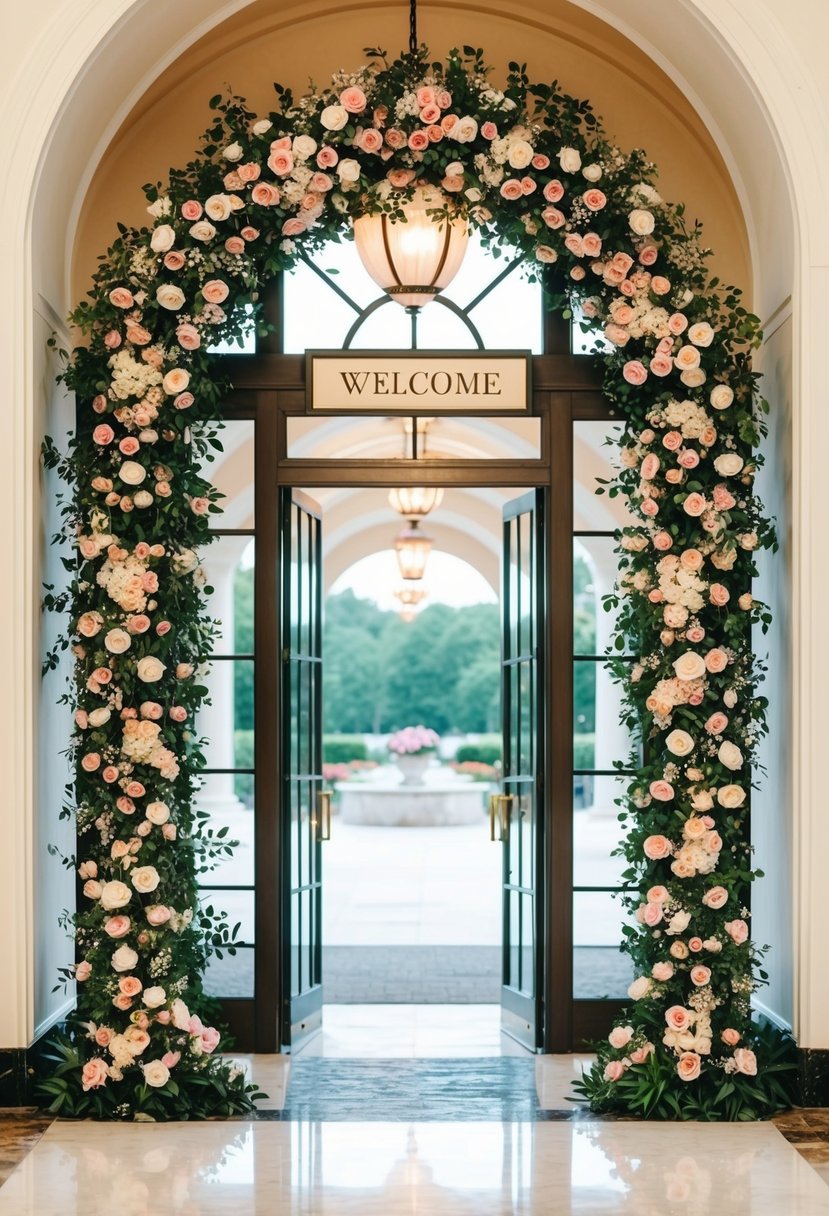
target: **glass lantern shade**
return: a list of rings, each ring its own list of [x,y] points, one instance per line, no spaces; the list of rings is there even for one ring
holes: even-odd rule
[[[401,487],[393,489],[389,492],[389,504],[401,515],[409,519],[421,519],[442,503],[444,491],[440,487]]]
[[[415,608],[418,605],[428,596],[428,589],[424,587],[417,587],[413,586],[409,587],[403,587],[397,588],[394,592],[395,598],[399,600],[402,606],[407,609]]]
[[[446,206],[447,198],[441,191],[431,187],[418,187],[409,201],[400,204],[404,219],[393,220],[388,214],[365,215],[353,221],[355,242],[359,256],[371,278],[394,300],[403,306],[417,309],[434,299],[454,278],[461,266],[468,242],[468,225],[465,219],[433,216],[428,213]]]
[[[432,545],[432,540],[418,530],[418,520],[413,520],[398,536],[395,541],[395,548],[400,572],[403,579],[409,581],[420,580],[423,576],[428,558]]]

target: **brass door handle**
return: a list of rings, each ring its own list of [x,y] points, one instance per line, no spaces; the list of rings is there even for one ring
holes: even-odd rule
[[[511,813],[511,804],[514,798],[512,794],[499,794],[490,795],[489,803],[490,823],[490,840],[496,842],[502,842],[508,839]]]
[[[317,791],[317,825],[318,837],[321,842],[330,840],[331,836],[331,813],[332,791],[326,790]]]

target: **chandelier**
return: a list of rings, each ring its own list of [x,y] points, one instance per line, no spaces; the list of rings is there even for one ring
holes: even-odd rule
[[[398,513],[410,520],[420,520],[440,505],[444,492],[442,487],[407,487],[393,488],[389,493],[389,503]]]
[[[432,544],[432,539],[419,531],[419,519],[412,519],[395,539],[395,548],[401,577],[407,581],[416,581],[422,579]]]

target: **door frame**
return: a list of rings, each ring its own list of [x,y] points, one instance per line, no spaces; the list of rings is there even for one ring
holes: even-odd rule
[[[256,558],[254,577],[254,669],[266,672],[266,679],[254,678],[256,804],[255,839],[255,998],[223,1000],[224,1015],[242,1047],[259,1052],[276,1052],[282,1043],[291,999],[282,990],[284,936],[280,885],[283,863],[281,809],[282,769],[280,710],[282,692],[279,654],[281,613],[279,487],[309,488],[394,487],[404,485],[545,488],[546,606],[542,713],[544,738],[541,797],[544,809],[543,920],[542,1051],[567,1053],[604,1034],[624,1001],[574,999],[572,941],[573,760],[572,749],[573,685],[573,603],[572,580],[573,510],[573,425],[579,421],[619,421],[601,393],[599,376],[591,358],[562,353],[534,356],[532,412],[541,422],[541,457],[537,460],[320,460],[287,457],[287,417],[306,414],[305,356],[267,353],[254,356],[223,356],[222,365],[234,386],[225,399],[224,418],[253,420],[255,428],[254,487]]]

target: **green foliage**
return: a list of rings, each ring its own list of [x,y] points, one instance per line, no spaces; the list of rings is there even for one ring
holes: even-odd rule
[[[353,760],[362,761],[368,760],[368,749],[364,740],[360,736],[327,734],[323,738],[323,759],[325,763],[336,764],[347,764]]]
[[[493,766],[500,763],[502,758],[502,748],[500,742],[491,744],[481,742],[461,745],[457,750],[454,760],[458,763],[474,761]]]

